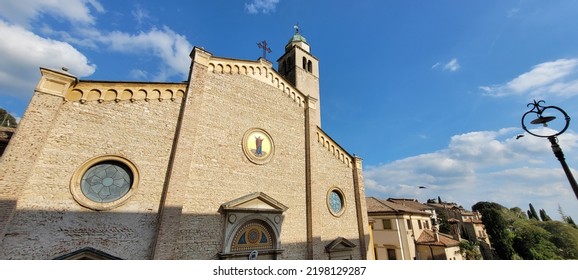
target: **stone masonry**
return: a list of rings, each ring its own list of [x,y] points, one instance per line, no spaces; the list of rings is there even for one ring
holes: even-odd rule
[[[255,247],[261,258],[284,259],[332,259],[330,246],[341,241],[346,253],[338,255],[356,259],[366,259],[369,234],[361,163],[361,159],[350,155],[320,128],[318,83],[318,69],[310,79],[298,75],[312,75],[304,71],[290,73],[309,82],[300,87],[292,84],[266,60],[249,61],[216,57],[204,50],[195,48],[191,54],[192,63],[189,80],[182,83],[148,83],[101,81],[82,81],[67,73],[44,69],[34,95],[0,162],[0,259],[52,259],[70,255],[84,248],[123,259],[246,259],[250,252],[238,249],[232,235],[252,223],[263,224],[262,241],[270,247]],[[129,193],[119,201],[101,205],[76,194],[84,171],[82,167],[97,164],[105,160],[126,162],[132,167],[134,180]],[[248,158],[243,147],[244,135],[254,128],[269,134],[274,145],[268,162],[257,163]],[[332,192],[340,194],[342,210],[338,213],[331,212],[328,198]],[[304,40],[295,45],[295,36],[285,51],[302,46]],[[245,197],[252,200],[238,204],[231,203]]]

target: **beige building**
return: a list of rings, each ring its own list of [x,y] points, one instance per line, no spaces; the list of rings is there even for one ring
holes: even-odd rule
[[[478,246],[481,254],[484,259],[492,259],[492,252],[491,244],[480,213],[476,211],[468,211],[454,203],[448,203],[444,202],[442,203],[428,203],[427,205],[436,209],[438,216],[441,212],[448,220],[450,225],[451,235],[456,239],[464,239],[474,243]]]
[[[462,256],[459,247],[459,240],[455,240],[451,236],[439,233],[437,228],[432,223],[436,215],[434,208],[424,205],[413,199],[389,199],[385,200],[372,197],[366,197],[368,213],[371,226],[374,258],[378,260],[429,260],[434,259],[461,260]]]
[[[181,83],[98,81],[80,80],[70,73],[44,69],[29,105],[0,161],[0,259],[366,259],[369,235],[361,159],[350,154],[320,128],[319,60],[312,55],[306,39],[297,32],[291,38],[278,62],[278,71],[265,59],[254,61],[218,57],[200,48],[193,48],[189,79]]]

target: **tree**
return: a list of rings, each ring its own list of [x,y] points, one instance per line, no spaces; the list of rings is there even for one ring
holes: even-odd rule
[[[538,225],[550,233],[549,241],[553,243],[557,248],[556,252],[558,256],[562,259],[578,259],[578,231],[575,227],[568,223],[557,221],[550,221],[542,223]]]
[[[437,215],[438,222],[439,228],[440,233],[451,234],[451,227],[449,223],[447,213],[444,211],[440,211]]]
[[[509,213],[510,213],[514,216],[512,218],[516,219],[520,218],[522,219],[526,219],[528,218],[526,212],[525,212],[520,208],[518,207],[514,207],[509,209],[510,210]]]
[[[3,127],[16,127],[17,123],[16,119],[9,113],[4,109],[2,108],[0,108],[0,126]]]
[[[482,214],[482,221],[487,231],[496,256],[501,259],[553,260],[560,259],[578,259],[578,229],[572,223],[571,218],[565,215],[559,206],[559,210],[564,221],[552,221],[544,210],[539,211],[543,221],[535,218],[527,219],[521,210],[516,207],[508,209],[496,203],[490,202],[478,202],[471,209],[478,211]],[[528,213],[531,215],[532,211],[528,209]]]
[[[440,196],[438,196],[437,200],[438,198],[438,203],[441,204],[442,204],[442,201]]]
[[[552,220],[546,213],[544,209],[540,209],[539,211],[541,220],[544,221],[550,221]]]
[[[578,228],[571,217],[566,215],[565,214],[561,206],[559,204],[558,211],[560,214],[563,222],[565,222],[574,227],[574,228]]]
[[[575,228],[578,228],[574,221],[573,221],[572,217],[568,216],[565,221],[566,222]]]
[[[472,208],[473,210],[481,213],[482,217],[482,221],[487,231],[493,248],[495,249],[496,257],[500,259],[509,260],[514,259],[515,255],[515,252],[512,245],[513,243],[513,234],[509,229],[509,225],[502,212],[508,209],[503,206],[493,202],[477,202]]]
[[[477,245],[473,242],[466,240],[462,240],[459,245],[461,254],[463,255],[466,260],[481,260],[482,256]]]
[[[535,209],[531,203],[529,203],[529,207],[530,209],[528,211],[528,215],[529,219],[534,219],[539,221],[541,219],[538,216],[538,215]]]
[[[548,231],[538,226],[542,223],[532,219],[533,220],[517,220],[513,226],[514,231],[513,246],[514,249],[519,256],[526,260],[549,260],[562,259],[558,254],[558,249],[556,245],[550,241],[551,235]]]

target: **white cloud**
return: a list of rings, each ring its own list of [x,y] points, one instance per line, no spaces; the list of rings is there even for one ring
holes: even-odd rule
[[[446,71],[454,72],[460,69],[460,65],[457,59],[458,58],[454,58],[449,61],[449,62],[443,64],[440,62],[436,62],[433,66],[432,64],[431,69],[435,69],[439,67],[442,67],[443,70]]]
[[[162,64],[154,79],[163,81],[172,76],[176,75],[187,76],[190,63],[190,59],[187,59],[192,49],[192,45],[188,41],[185,36],[176,33],[167,27],[160,29],[154,28],[147,32],[142,32],[138,34],[131,34],[117,31],[106,34],[99,34],[91,39],[99,45],[106,46],[111,51],[137,55],[147,54],[149,53],[160,58]]]
[[[94,24],[95,19],[91,12],[91,8],[98,12],[104,12],[104,9],[98,0],[27,0],[23,1],[5,0],[0,0],[0,16],[16,24],[24,26],[28,26],[31,21],[44,14],[48,14],[57,18],[61,18],[74,23]]]
[[[103,52],[115,52],[136,55],[142,55],[158,57],[157,72],[153,72],[153,77],[144,77],[149,71],[131,71],[132,77],[165,81],[175,76],[186,77],[190,63],[189,56],[192,46],[185,37],[166,27],[159,29],[155,28],[135,34],[118,31],[107,32],[97,29],[94,11],[105,12],[102,6],[97,0],[48,0],[10,1],[0,0],[0,16],[8,19],[11,23],[0,20],[0,34],[4,34],[0,44],[0,84],[0,96],[7,96],[29,98],[39,78],[39,67],[59,69],[64,66],[68,68],[70,73],[79,77],[85,77],[95,73],[96,67],[78,48],[86,48]],[[36,31],[30,27],[29,23],[47,15],[67,20],[59,27],[42,24]],[[134,15],[141,19],[147,15],[141,12]]]
[[[279,0],[253,0],[253,1],[249,3],[245,3],[245,8],[249,14],[256,14],[260,13],[267,14],[275,11],[276,6],[279,2]]]
[[[39,67],[44,67],[58,69],[64,66],[70,69],[71,72],[81,77],[91,75],[95,70],[96,66],[89,63],[87,57],[67,43],[44,38],[37,35],[18,26],[12,25],[0,20],[0,32],[3,36],[3,40],[0,40],[0,61],[4,62],[0,64],[0,86],[5,92],[0,94],[13,96],[25,94],[31,95],[39,77]]]
[[[130,71],[130,74],[129,74],[132,79],[139,80],[144,80],[148,77],[148,73],[145,71],[141,69],[134,69]]]
[[[444,70],[447,70],[453,72],[457,71],[460,67],[460,66],[457,59],[455,58],[454,58],[446,64],[444,66]]]
[[[518,76],[505,84],[488,86],[481,86],[480,88],[485,94],[493,96],[521,95],[526,94],[534,97],[544,95],[566,97],[578,95],[578,59],[558,59],[558,60],[546,62],[533,66],[531,70]]]
[[[548,213],[555,214],[559,203],[565,209],[578,215],[578,210],[573,193],[559,163],[554,156],[546,139],[527,135],[516,140],[521,130],[516,128],[509,128],[496,131],[484,131],[472,132],[454,136],[446,149],[403,159],[377,166],[366,166],[364,171],[366,195],[386,198],[391,197],[416,198],[424,202],[429,198],[441,196],[443,200],[452,201],[462,205],[467,208],[480,201],[493,201],[508,207],[526,207],[531,202],[538,207],[546,209]],[[559,136],[560,144],[567,158],[576,158],[576,148],[578,144],[578,135],[571,131]],[[419,189],[418,186],[426,186],[426,189]]]
[[[131,12],[133,16],[138,23],[138,24],[142,24],[146,21],[151,19],[151,17],[148,11],[140,7],[138,7]]]

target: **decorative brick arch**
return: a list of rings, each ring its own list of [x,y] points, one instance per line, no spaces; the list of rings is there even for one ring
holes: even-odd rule
[[[283,212],[287,210],[287,207],[261,192],[257,192],[239,198],[221,205],[219,211],[223,214],[225,219],[224,230],[224,238],[222,244],[222,249],[218,256],[222,259],[237,260],[247,259],[251,256],[261,259],[278,259],[284,250],[281,247],[281,229],[284,219]]]

